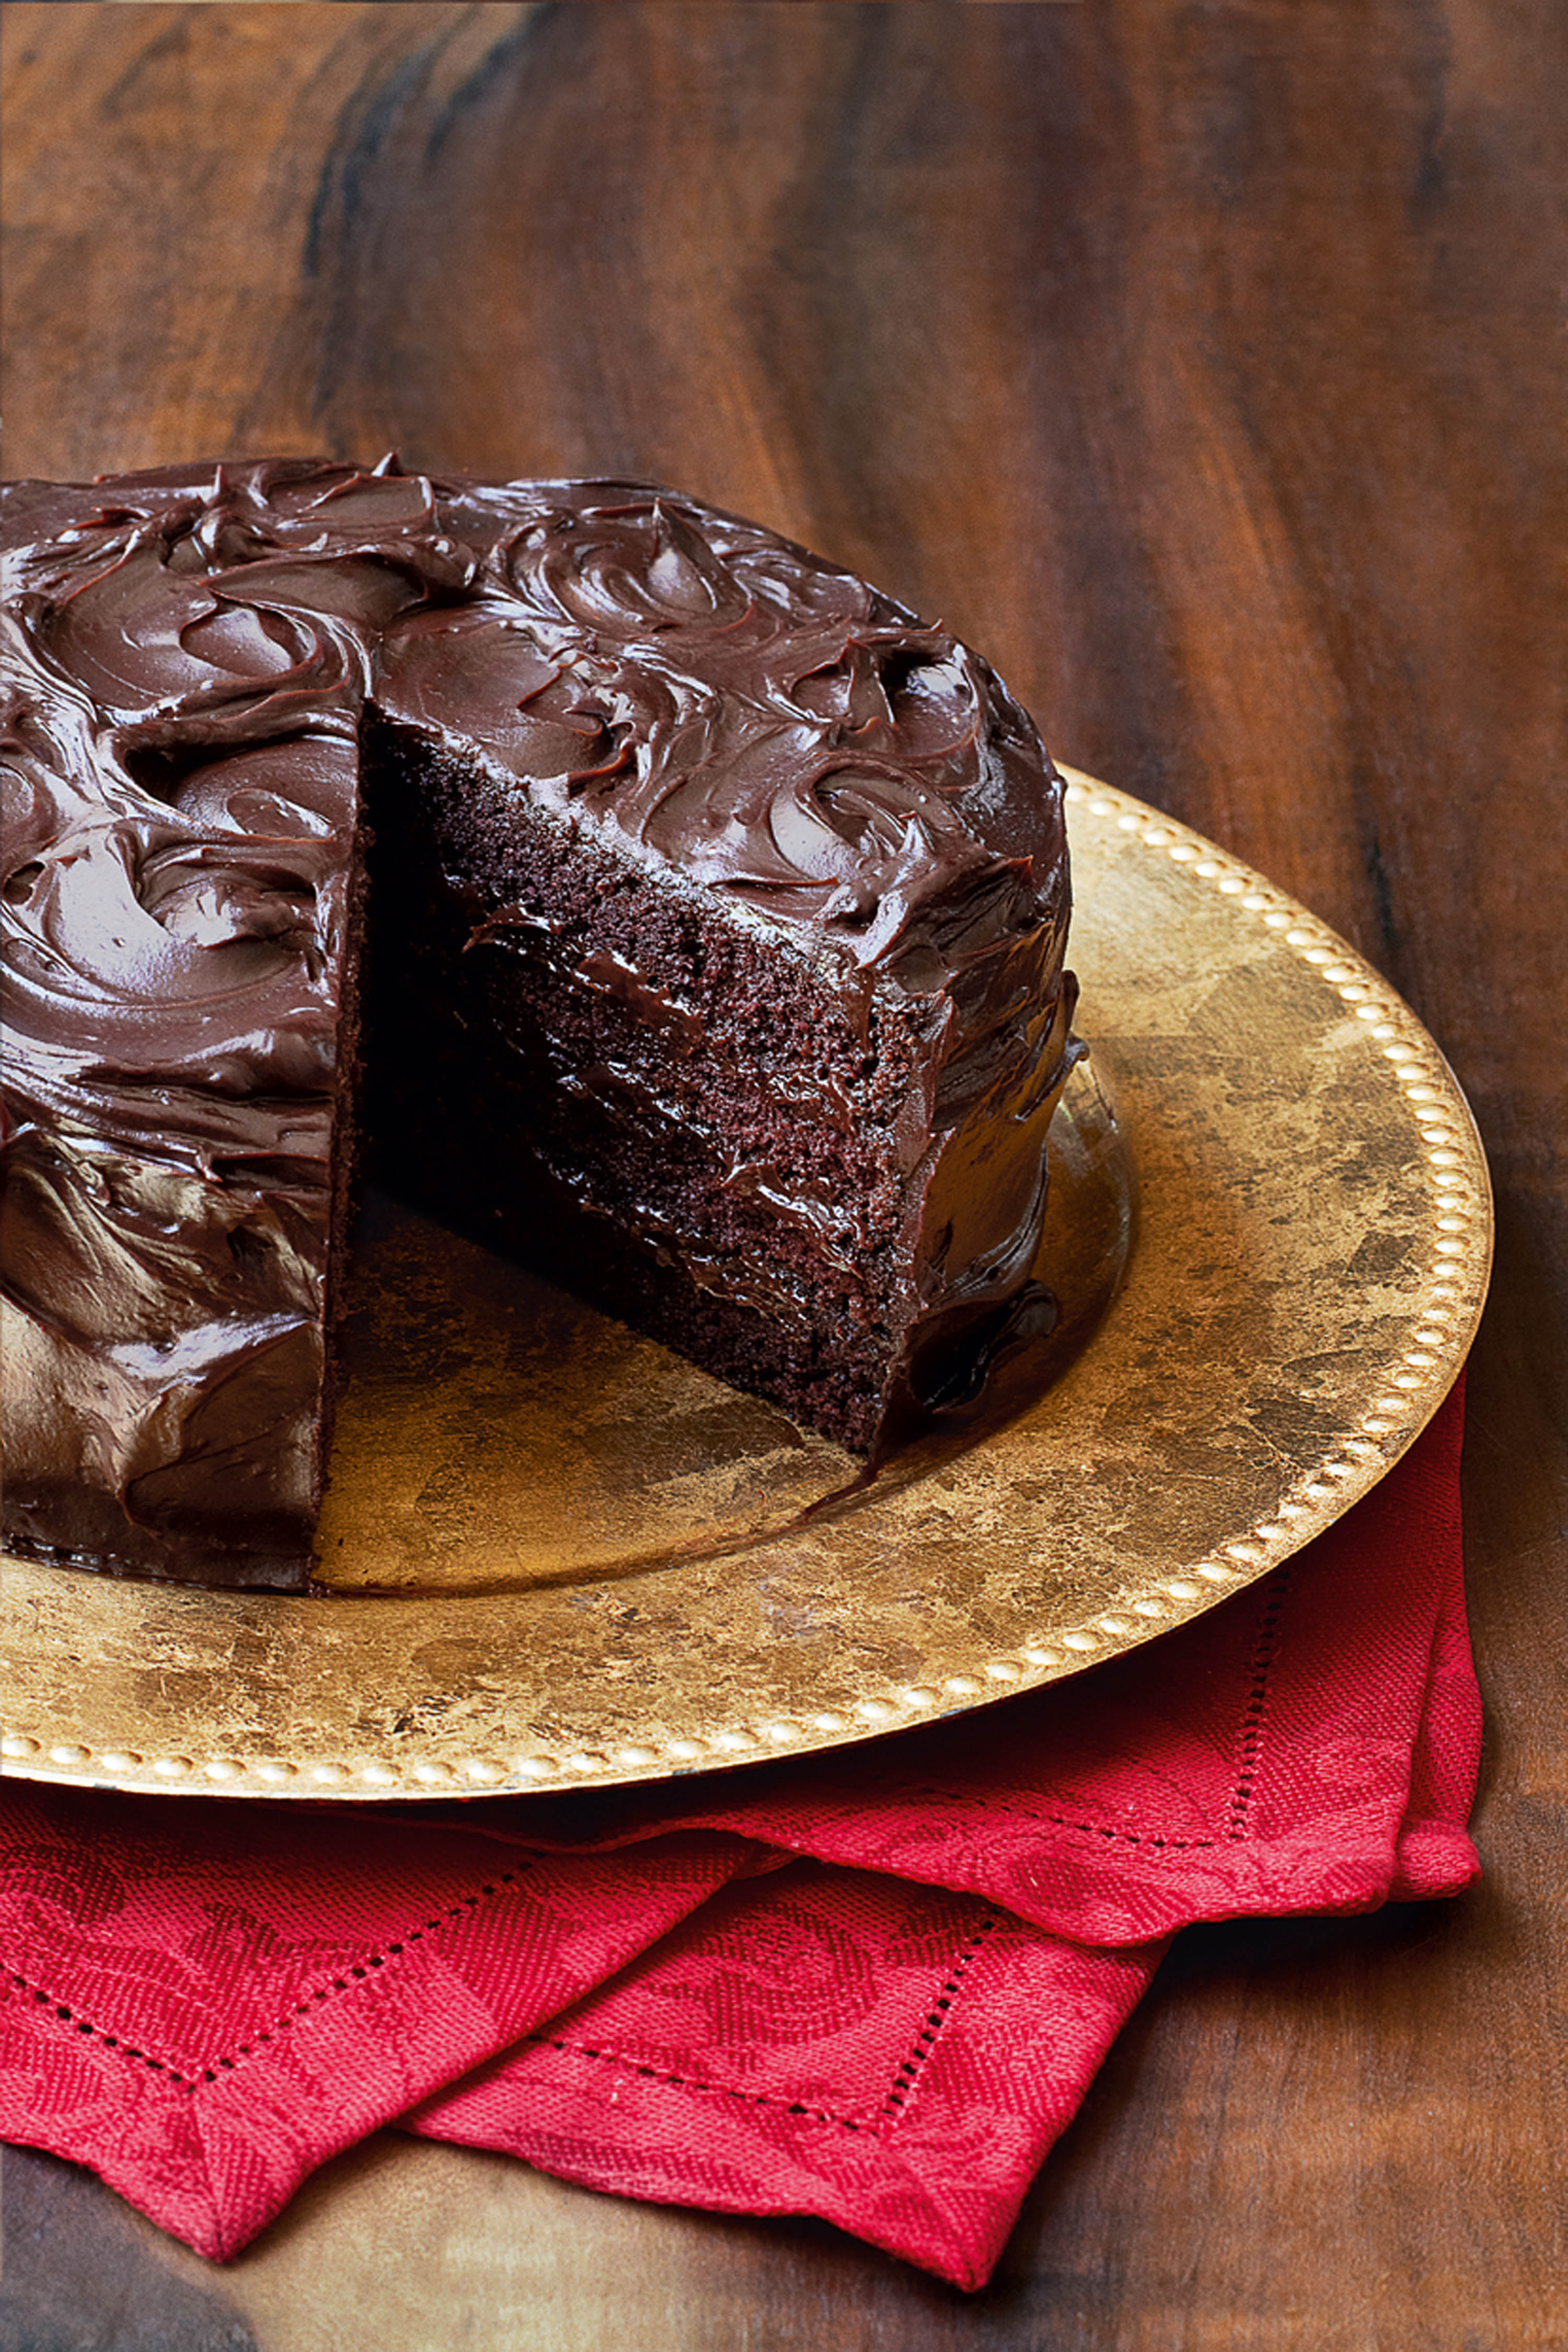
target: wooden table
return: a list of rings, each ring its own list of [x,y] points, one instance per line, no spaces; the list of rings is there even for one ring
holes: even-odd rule
[[[1568,1264],[1565,808],[1561,634],[1563,16],[1549,0],[1089,1],[1089,5],[16,5],[7,9],[8,473],[68,476],[205,453],[321,449],[506,475],[631,469],[688,485],[859,568],[987,650],[1066,757],[1180,814],[1310,902],[1392,978],[1443,1043],[1478,1109],[1499,1188],[1499,1272],[1473,1371],[1466,1483],[1474,1628],[1490,1721],[1478,1828],[1488,1877],[1464,1902],[1348,1921],[1215,1927],[1185,1935],[1029,2201],[996,2284],[969,2301],[816,2224],[753,2224],[599,2200],[502,2161],[383,2137],[327,2169],[237,2265],[210,2270],[68,2166],[7,2150],[0,2339],[24,2352],[654,2352],[796,2347],[1501,2352],[1568,2344],[1563,2210],[1568,1743],[1563,1655]]]

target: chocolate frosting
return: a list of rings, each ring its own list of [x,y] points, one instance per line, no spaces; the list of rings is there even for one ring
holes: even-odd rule
[[[1031,723],[983,661],[863,582],[756,526],[647,484],[616,480],[487,485],[408,474],[390,457],[373,470],[302,458],[221,464],[6,491],[3,737],[6,1206],[0,1239],[12,1427],[7,1524],[15,1540],[179,1575],[185,1546],[226,1555],[236,1578],[294,1577],[309,1554],[336,1147],[340,1012],[349,965],[358,730],[363,709],[472,755],[554,820],[710,893],[812,963],[862,1024],[879,985],[931,1004],[933,1096],[910,1134],[910,1164],[930,1163],[910,1213],[947,1232],[921,1282],[927,1318],[1015,1295],[1033,1256],[1043,1207],[1043,1123],[1067,1067],[1068,996],[1060,971],[1069,900],[1059,786]],[[650,985],[600,953],[581,982],[626,995]],[[279,1417],[281,1349],[310,1397]],[[223,1506],[223,1478],[237,1479],[248,1518]],[[765,1192],[765,1169],[734,1180]]]

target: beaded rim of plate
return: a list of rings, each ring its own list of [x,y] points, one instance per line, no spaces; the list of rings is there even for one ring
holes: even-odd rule
[[[789,1717],[764,1717],[708,1734],[552,1749],[537,1739],[520,1749],[477,1754],[460,1761],[292,1759],[271,1755],[160,1753],[60,1739],[12,1726],[0,1733],[0,1759],[28,1779],[237,1795],[373,1798],[503,1793],[612,1783],[759,1760],[908,1727],[1064,1676],[1184,1622],[1290,1557],[1374,1485],[1417,1437],[1455,1381],[1479,1320],[1490,1268],[1492,1217],[1489,1172],[1472,1116],[1450,1068],[1413,1011],[1351,946],[1274,884],[1187,827],[1121,791],[1064,765],[1068,807],[1189,871],[1290,951],[1364,1028],[1367,1050],[1382,1059],[1406,1106],[1427,1182],[1431,1212],[1429,1252],[1421,1300],[1404,1347],[1379,1368],[1351,1428],[1310,1470],[1283,1489],[1266,1516],[1239,1523],[1179,1576],[1163,1576],[1117,1607],[931,1682],[891,1685],[843,1707]]]

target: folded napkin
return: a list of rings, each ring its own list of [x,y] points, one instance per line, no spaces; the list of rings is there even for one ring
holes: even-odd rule
[[[84,2162],[166,2229],[214,2258],[235,2254],[321,2162],[384,2124],[496,2150],[599,2189],[747,2213],[814,2213],[967,2288],[985,2282],[1028,2186],[1180,1926],[1202,1918],[1363,1909],[1460,1890],[1478,1869],[1465,1829],[1480,1726],[1463,1613],[1458,1493],[1461,1413],[1457,1395],[1384,1484],[1305,1553],[1202,1619],[1071,1682],[832,1757],[573,1800],[491,1800],[436,1812],[129,1796],[7,1781],[0,1790],[0,2136]]]

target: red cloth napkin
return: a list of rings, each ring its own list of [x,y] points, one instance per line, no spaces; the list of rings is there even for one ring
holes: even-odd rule
[[[124,1796],[7,1781],[0,1790],[0,2136],[85,2162],[166,2229],[219,2259],[242,2248],[316,2166],[384,2124],[516,2154],[547,2171],[607,2190],[750,2213],[815,2213],[968,2288],[986,2280],[1036,2169],[1070,2117],[1175,1928],[1202,1918],[1367,1908],[1458,1891],[1478,1870],[1466,1832],[1480,1723],[1463,1614],[1457,1486],[1462,1416],[1457,1396],[1391,1475],[1327,1537],[1205,1618],[1075,1681],[833,1758],[572,1801],[489,1801],[443,1814]]]

